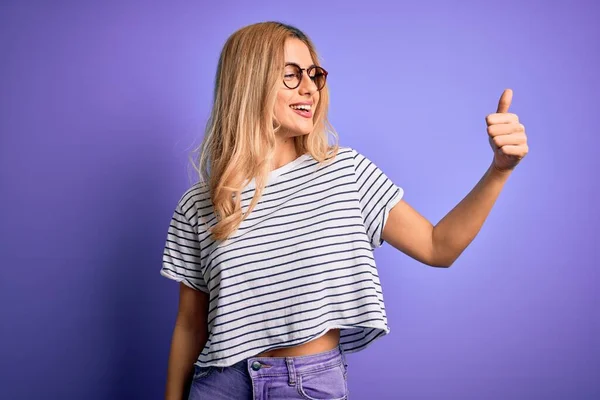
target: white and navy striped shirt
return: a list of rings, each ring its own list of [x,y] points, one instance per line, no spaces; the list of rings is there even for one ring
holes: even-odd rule
[[[340,328],[340,344],[347,353],[362,350],[379,337],[389,333],[382,291],[372,250],[383,244],[381,236],[389,211],[403,196],[403,189],[394,184],[375,164],[352,148],[341,146],[335,160],[321,166],[307,153],[270,173],[267,185],[258,204],[230,237],[224,242],[214,242],[205,228],[217,223],[206,185],[199,182],[187,190],[180,199],[170,223],[163,259],[161,275],[210,294],[208,321],[209,337],[196,363],[200,366],[227,366],[272,349],[302,344],[321,336],[333,328]],[[242,212],[246,211],[254,193],[254,179],[242,190]]]

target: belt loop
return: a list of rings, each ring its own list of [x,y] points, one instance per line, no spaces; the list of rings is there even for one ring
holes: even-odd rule
[[[291,387],[295,385],[295,374],[296,376],[293,360],[291,357],[285,357],[286,364],[288,369],[288,373],[289,379],[288,383]]]

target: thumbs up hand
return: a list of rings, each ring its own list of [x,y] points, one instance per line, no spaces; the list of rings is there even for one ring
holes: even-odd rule
[[[512,99],[512,89],[506,89],[503,93],[498,104],[497,112],[486,116],[487,131],[489,136],[489,141],[494,153],[494,157],[493,164],[496,169],[502,171],[512,171],[520,161],[525,157],[528,152],[527,138],[524,125],[520,123],[517,115],[508,112]]]

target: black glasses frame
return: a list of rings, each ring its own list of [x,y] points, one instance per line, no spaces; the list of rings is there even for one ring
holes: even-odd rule
[[[294,63],[286,63],[286,66],[294,66],[300,71],[300,75],[298,80],[298,84],[292,87],[288,85],[284,78],[283,82],[286,87],[290,89],[295,89],[299,87],[301,83],[304,76],[304,72],[305,70],[308,76],[317,86],[317,90],[319,91],[323,89],[326,83],[328,72],[323,68],[319,66],[313,65],[307,68],[302,68],[298,65]],[[316,70],[322,74],[323,74],[323,84],[319,87],[315,81],[317,75],[311,77],[311,71]]]

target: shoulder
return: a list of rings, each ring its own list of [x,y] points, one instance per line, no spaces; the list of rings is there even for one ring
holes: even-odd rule
[[[348,158],[352,158],[356,160],[367,159],[368,159],[367,155],[355,147],[353,146],[340,146],[337,155],[339,157]]]
[[[337,149],[337,153],[335,154],[335,158],[336,160],[347,159],[353,159],[356,155],[357,153],[355,149],[351,147],[347,146],[339,146]]]
[[[352,163],[356,171],[364,169],[367,166],[371,164],[371,160],[362,152],[356,148],[351,146],[340,146],[336,159],[341,160],[348,160],[348,162]]]
[[[188,217],[188,218],[194,215],[197,215],[199,211],[211,205],[211,198],[208,186],[205,182],[197,182],[187,189],[181,194],[177,204],[177,209]]]

